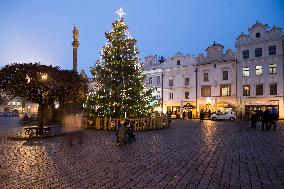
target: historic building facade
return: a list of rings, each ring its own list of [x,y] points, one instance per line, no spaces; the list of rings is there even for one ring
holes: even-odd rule
[[[274,26],[271,29],[266,25],[257,22],[248,30],[249,32],[247,35],[243,33],[236,39],[238,73],[237,74],[239,83],[238,86],[238,92],[240,108],[244,116],[249,116],[251,109],[261,109],[274,106],[279,109],[280,117],[284,117],[283,97],[283,49],[284,41],[282,29]]]
[[[224,48],[221,44],[214,44],[210,46],[206,49],[206,57],[202,54],[197,57],[197,85],[196,87],[198,92],[197,99],[198,104],[197,109],[205,109],[205,111],[222,111],[233,108],[236,109],[238,105],[237,96],[237,86],[236,71],[237,67],[236,62],[236,55],[230,48],[224,54]]]
[[[249,116],[251,110],[256,108],[261,109],[267,107],[277,107],[280,117],[284,118],[284,94],[283,81],[284,83],[283,63],[284,39],[282,29],[274,26],[270,30],[268,26],[257,22],[250,28],[248,35],[242,33],[236,40],[236,53],[229,49],[224,53],[224,46],[215,43],[207,48],[205,55],[201,54],[197,57],[179,54],[160,62],[156,56],[149,56],[145,58],[145,67],[146,83],[148,87],[157,87],[155,95],[159,94],[158,96],[162,104],[159,110],[165,113],[170,111],[178,114],[183,111],[185,104],[189,104],[193,109],[197,108],[197,114],[202,108],[213,111],[220,110],[233,109],[237,112],[238,116]]]
[[[143,75],[147,75],[146,76],[145,80],[147,87],[154,88],[156,89],[154,94],[160,101],[160,107],[157,109],[165,113],[170,112],[176,116],[179,117],[181,113],[185,110],[185,106],[190,103],[194,106],[196,105],[195,102],[195,70],[194,65],[196,64],[196,60],[193,56],[189,55],[184,55],[178,52],[177,54],[164,60],[158,60],[157,56],[150,55],[145,58],[144,69]]]

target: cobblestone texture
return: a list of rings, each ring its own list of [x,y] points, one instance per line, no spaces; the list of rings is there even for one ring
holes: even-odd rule
[[[68,142],[68,135],[58,137],[25,141],[18,141],[8,140],[7,136],[14,135],[21,130],[21,126],[15,126],[18,121],[13,118],[0,118],[0,188],[6,189],[17,188],[68,188],[72,189],[83,188],[133,188],[137,189],[141,188],[158,189],[185,188],[212,189],[216,188],[245,189],[257,189],[284,188],[284,122],[278,123],[277,131],[271,131],[249,130],[249,122],[213,122],[206,120],[201,124],[197,120],[187,121],[176,120],[172,122],[172,127],[161,130],[135,133],[138,140],[126,146],[117,146],[114,132],[110,132],[90,130],[85,130],[83,144],[77,143],[71,147]]]

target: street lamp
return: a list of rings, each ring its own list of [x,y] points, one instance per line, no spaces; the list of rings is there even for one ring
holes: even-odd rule
[[[48,79],[48,75],[46,74],[41,74],[41,79],[43,80],[47,80]]]

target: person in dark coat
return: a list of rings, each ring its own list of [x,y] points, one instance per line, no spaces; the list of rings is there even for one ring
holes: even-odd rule
[[[190,110],[189,113],[189,119],[192,119],[192,110]]]
[[[183,111],[182,116],[183,121],[185,118],[185,111]]]
[[[203,109],[201,109],[200,114],[200,122],[203,122],[204,118],[205,114],[204,116],[204,112]]]
[[[270,113],[269,109],[267,107],[263,113],[262,126],[262,131],[264,131],[264,124],[265,126],[265,130],[268,130],[269,128]]]
[[[127,126],[127,130],[128,140],[131,142],[133,139],[135,142],[135,136],[133,132],[134,130],[134,121],[132,121],[128,123]]]
[[[210,120],[211,116],[211,110],[209,108],[208,113],[208,117]]]
[[[251,127],[252,129],[256,129],[256,124],[258,120],[258,116],[256,111],[252,111],[251,114]]]
[[[275,131],[276,129],[276,123],[278,120],[279,116],[277,111],[276,108],[273,107],[271,111],[270,118],[270,124],[269,128],[270,130],[272,124],[274,128]]]

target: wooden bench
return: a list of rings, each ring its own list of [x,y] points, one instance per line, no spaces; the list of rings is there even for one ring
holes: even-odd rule
[[[23,127],[25,135],[31,136],[35,135],[36,136],[40,135],[39,134],[40,127],[38,126],[27,126]],[[52,130],[53,126],[46,126],[42,127],[43,131],[43,133],[51,133],[51,128]]]

